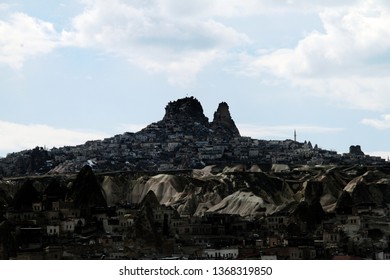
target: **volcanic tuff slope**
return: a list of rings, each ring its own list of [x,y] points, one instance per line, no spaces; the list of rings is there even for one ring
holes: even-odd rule
[[[201,216],[208,212],[226,214],[235,214],[246,217],[253,217],[266,215],[274,213],[285,213],[291,215],[308,207],[317,213],[344,211],[349,208],[361,205],[369,205],[388,208],[390,201],[390,170],[382,168],[373,170],[361,167],[325,167],[297,168],[287,172],[277,173],[260,171],[256,172],[244,171],[236,172],[224,171],[214,167],[209,167],[186,174],[161,174],[153,175],[128,173],[95,175],[90,167],[86,167],[75,177],[56,179],[59,185],[54,187],[46,177],[14,181],[1,181],[0,188],[0,201],[7,202],[16,209],[30,209],[33,202],[41,199],[43,195],[51,192],[54,196],[53,188],[58,196],[64,196],[63,191],[66,191],[66,200],[73,201],[76,207],[133,204],[140,204],[151,192],[159,204],[172,207],[177,210],[178,214],[185,215]]]
[[[357,165],[346,167],[331,165],[324,165],[317,167],[294,163],[293,157],[302,152],[304,156],[295,160],[309,161],[311,156],[318,156],[340,158],[326,150],[313,149],[310,143],[301,143],[290,140],[278,143],[255,140],[241,136],[230,114],[228,105],[224,102],[220,103],[211,123],[204,114],[202,106],[196,98],[189,97],[168,103],[163,120],[151,124],[136,134],[127,133],[100,141],[91,141],[83,145],[48,151],[37,147],[30,153],[13,154],[0,162],[0,168],[4,175],[16,175],[50,171],[49,174],[60,175],[51,179],[5,180],[0,183],[0,200],[2,204],[12,206],[16,209],[31,208],[32,203],[45,197],[47,206],[56,200],[72,201],[76,207],[98,207],[122,204],[140,204],[148,194],[153,193],[158,203],[175,208],[179,214],[201,216],[208,212],[246,216],[253,216],[283,212],[293,213],[297,209],[320,209],[326,212],[342,211],[346,208],[362,204],[369,204],[386,207],[390,203],[389,172],[385,167],[368,168]],[[359,146],[352,146],[348,159],[367,160]],[[289,162],[270,166],[270,162],[279,159],[282,152],[291,151]],[[156,169],[172,169],[191,168],[192,172],[167,174]],[[128,171],[153,170],[154,174],[142,172],[138,175]],[[122,169],[124,173],[108,173],[102,176],[102,171],[117,171]],[[65,174],[69,171],[79,172],[76,178]],[[264,161],[267,157],[266,164],[252,164]],[[205,163],[219,163],[205,167]],[[10,164],[10,159],[16,159],[15,164]],[[278,158],[272,158],[272,151]],[[241,164],[231,165],[237,162]]]

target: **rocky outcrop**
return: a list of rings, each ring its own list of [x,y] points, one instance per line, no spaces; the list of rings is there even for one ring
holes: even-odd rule
[[[220,103],[217,110],[214,114],[214,118],[212,122],[211,123],[211,127],[216,135],[222,138],[231,139],[229,138],[239,137],[240,135],[239,131],[234,122],[230,114],[229,107],[227,103],[225,102],[221,102],[223,103]]]
[[[16,194],[11,204],[11,205],[15,210],[26,211],[32,210],[32,205],[34,202],[38,202],[40,199],[40,195],[39,193],[34,186],[34,184],[33,180],[27,179]]]
[[[165,109],[165,115],[163,119],[164,122],[172,121],[176,122],[181,121],[189,122],[189,121],[193,122],[197,122],[204,125],[208,126],[208,118],[204,115],[202,106],[200,102],[196,98],[192,97],[187,97],[171,102],[169,102]]]
[[[363,205],[382,206],[390,203],[390,175],[376,170],[374,171],[368,171],[362,175],[354,178],[347,185],[343,190],[349,193],[355,206]]]
[[[369,169],[358,166],[342,167],[302,167],[279,173],[247,170],[243,169],[209,166],[191,173],[163,174],[151,175],[131,173],[127,174],[95,175],[90,166],[85,166],[78,174],[76,178],[72,177],[63,178],[55,177],[51,179],[46,176],[17,181],[8,180],[0,182],[0,202],[17,210],[31,210],[34,202],[40,201],[45,202],[45,206],[50,209],[51,202],[61,200],[73,201],[75,207],[83,209],[94,207],[134,204],[142,204],[148,196],[152,196],[156,204],[166,207],[173,207],[180,215],[202,216],[206,213],[234,214],[245,216],[268,215],[278,213],[286,213],[290,215],[295,211],[291,206],[306,202],[300,206],[305,211],[297,212],[297,218],[301,219],[304,212],[308,209],[315,212],[312,217],[306,219],[315,225],[323,215],[323,211],[327,213],[352,213],[353,207],[387,207],[390,203],[390,171],[383,168]]]
[[[149,192],[153,192],[157,199],[160,204],[169,204],[178,199],[177,195],[183,191],[183,187],[185,186],[185,182],[183,182],[183,177],[180,177],[172,175],[168,175],[160,174],[162,175],[157,175],[150,178],[145,181],[145,178],[141,177],[136,183],[131,193],[130,200],[133,203],[140,203],[145,197]]]
[[[108,206],[113,206],[117,204],[123,204],[127,202],[133,200],[128,200],[128,195],[131,191],[133,184],[133,180],[124,176],[108,176],[108,175],[103,177],[102,182],[102,188],[106,196],[106,199]]]
[[[206,211],[208,212],[222,214],[231,214],[243,216],[256,216],[257,214],[261,215],[265,213],[266,204],[262,198],[253,194],[252,192],[238,191],[226,197],[219,203],[213,206]]]
[[[354,203],[350,195],[347,191],[343,191],[339,198],[338,199],[336,205],[335,210],[337,214],[347,214],[351,215],[353,211],[352,210],[354,206]]]
[[[69,191],[67,194],[66,199],[73,202],[74,206],[81,209],[82,211],[94,207],[106,207],[107,205],[106,198],[101,186],[90,166],[86,165],[80,171],[77,176],[76,180],[73,182]]]
[[[293,211],[292,216],[292,221],[294,221],[298,223],[304,224],[304,230],[311,229],[312,229],[317,225],[321,223],[325,216],[325,213],[319,201],[314,201],[316,202],[309,203],[305,201],[301,201],[297,206],[295,210]]]
[[[361,149],[361,146],[359,145],[351,145],[349,149],[349,153],[353,155],[363,156],[365,155]]]
[[[61,185],[61,183],[58,179],[54,178],[50,181],[50,182],[47,188],[44,190],[43,195],[43,200],[45,208],[45,209],[50,210],[52,209],[52,203],[56,201],[62,201],[65,199],[66,193],[66,189],[65,187]]]
[[[337,201],[341,194],[346,184],[344,181],[339,178],[339,174],[335,171],[330,170],[330,171],[321,174],[305,182],[304,185],[305,192],[304,196],[306,201],[311,204],[318,201],[321,205],[327,212],[331,212],[335,209]]]
[[[261,172],[252,172],[234,171],[225,167],[221,173],[214,174],[210,172],[211,167],[201,170],[195,170],[192,176],[184,175],[172,175],[162,174],[151,177],[141,177],[136,180],[132,189],[128,196],[128,201],[132,203],[141,203],[149,192],[154,194],[158,202],[162,205],[171,206],[177,210],[179,214],[201,216],[206,212],[212,212],[224,214],[237,214],[243,216],[271,213],[276,212],[292,201],[296,201],[294,193],[288,185],[280,179]]]

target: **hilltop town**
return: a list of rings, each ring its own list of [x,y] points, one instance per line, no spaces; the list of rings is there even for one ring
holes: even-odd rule
[[[78,146],[47,149],[40,147],[10,154],[0,162],[0,259],[390,259],[390,166],[384,159],[363,154],[360,145],[351,146],[349,153],[341,154],[314,146],[309,142],[299,142],[295,139],[280,141],[259,140],[241,136],[230,114],[228,103],[220,103],[211,122],[204,116],[201,104],[192,96],[168,103],[164,118],[136,133],[126,133],[102,140],[90,141]]]
[[[302,143],[295,139],[285,140],[260,140],[241,136],[230,114],[228,105],[224,102],[220,103],[211,123],[204,114],[200,103],[195,97],[187,97],[170,103],[166,107],[166,113],[162,120],[151,124],[137,133],[125,133],[101,140],[89,141],[84,144],[53,149],[49,150],[39,147],[29,150],[8,154],[6,158],[0,159],[0,177],[13,177],[29,175],[76,173],[86,164],[93,166],[94,170],[99,172],[110,171],[161,171],[193,169],[215,164],[225,165],[234,164],[243,164],[249,167],[254,164],[260,165],[281,164],[293,165],[300,164],[316,165],[321,164],[359,164],[376,165],[386,163],[383,158],[366,155],[362,152],[359,145],[351,146],[349,153],[342,154],[321,148],[306,141]]]

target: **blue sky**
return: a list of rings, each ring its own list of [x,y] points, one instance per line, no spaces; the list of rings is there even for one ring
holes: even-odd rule
[[[307,140],[323,148],[335,150],[341,153],[347,152],[350,145],[360,145],[365,153],[386,157],[390,152],[390,10],[389,1],[379,1],[237,0],[202,0],[194,1],[172,0],[93,0],[47,1],[42,0],[22,1],[0,1],[0,156],[37,146],[55,147],[80,144],[91,139],[100,139],[128,131],[137,131],[152,122],[162,120],[167,102],[187,96],[195,96],[202,103],[206,116],[211,119],[219,103],[225,101],[229,104],[231,113],[242,135],[262,139],[291,139],[296,128],[298,141]]]

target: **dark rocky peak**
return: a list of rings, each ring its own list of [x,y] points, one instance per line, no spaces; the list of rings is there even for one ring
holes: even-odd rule
[[[191,121],[198,122],[204,125],[208,125],[208,118],[204,115],[202,106],[200,102],[196,98],[192,97],[187,97],[171,102],[169,102],[165,109],[166,111],[163,121]]]
[[[48,211],[52,209],[52,203],[56,201],[63,200],[65,199],[66,194],[66,190],[65,188],[61,186],[61,184],[59,180],[55,178],[53,178],[49,183],[49,184],[43,193],[43,200],[45,207]]]
[[[73,201],[74,205],[78,208],[102,207],[106,207],[107,205],[104,192],[101,186],[92,169],[89,165],[85,165],[80,171],[77,176],[77,177],[69,191],[67,195],[67,199]]]
[[[15,195],[14,199],[12,202],[11,206],[16,210],[32,210],[32,203],[40,201],[40,195],[38,191],[35,188],[32,180],[28,179],[22,184],[22,185]]]
[[[352,209],[354,206],[354,202],[351,196],[347,191],[343,191],[339,198],[338,198],[335,209],[336,213],[341,214],[352,214]]]
[[[241,135],[233,120],[230,113],[228,104],[225,102],[221,102],[218,107],[217,111],[214,114],[214,118],[212,123],[211,124],[211,128],[218,134],[223,134],[223,136],[237,137]]]
[[[353,146],[355,145],[351,145],[349,149],[349,153],[353,155],[357,155],[364,156],[364,154],[361,149],[361,146],[359,145]]]
[[[160,204],[157,198],[155,193],[153,191],[149,191],[146,195],[141,202],[141,206],[142,205],[146,207],[150,207],[148,208],[154,209],[158,208],[160,205]]]

